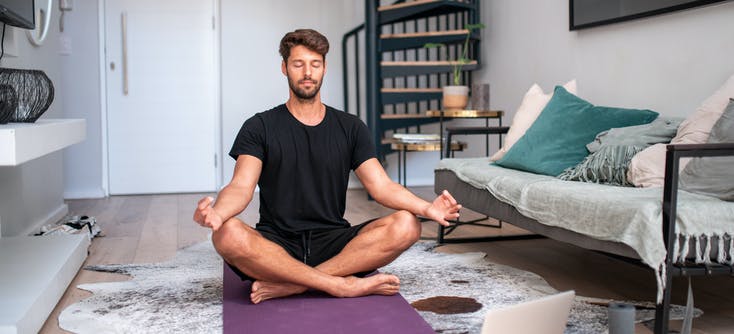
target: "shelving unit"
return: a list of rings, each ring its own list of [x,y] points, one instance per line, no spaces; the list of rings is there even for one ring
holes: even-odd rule
[[[367,0],[365,4],[365,23],[347,32],[342,39],[345,111],[364,118],[371,132],[377,151],[378,159],[386,163],[388,154],[398,153],[398,164],[403,164],[405,153],[409,151],[442,151],[434,145],[401,145],[390,140],[394,134],[427,134],[434,130],[426,128],[441,123],[441,112],[436,115],[426,114],[430,109],[442,109],[442,87],[454,84],[453,73],[459,55],[464,55],[468,60],[462,63],[459,85],[469,85],[473,82],[471,73],[481,67],[480,50],[481,32],[467,27],[480,22],[480,0],[430,0],[396,1],[391,4],[379,1]],[[442,43],[446,50],[428,50],[425,43]],[[399,175],[405,175],[404,171],[399,166]],[[459,115],[455,118],[476,117]],[[353,96],[355,103],[349,101]],[[457,151],[464,146],[458,145]],[[444,115],[447,120],[452,118]]]
[[[0,334],[11,333],[31,333],[39,330],[76,274],[86,258],[90,240],[84,235],[65,235],[38,237],[19,235],[5,235],[0,232],[0,304]],[[60,150],[84,140],[86,136],[86,121],[82,119],[43,119],[33,123],[13,123],[0,125],[0,166],[15,168],[26,162]],[[22,192],[17,185],[0,184],[0,192]],[[48,217],[64,216],[68,210],[64,205],[59,212],[51,212]],[[1,220],[4,213],[0,212],[0,224],[10,224]]]

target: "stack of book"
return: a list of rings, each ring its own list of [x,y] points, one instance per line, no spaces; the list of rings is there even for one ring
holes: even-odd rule
[[[411,144],[440,144],[441,138],[438,134],[420,134],[412,133],[408,134],[404,133],[397,133],[393,135],[393,139],[396,143]]]

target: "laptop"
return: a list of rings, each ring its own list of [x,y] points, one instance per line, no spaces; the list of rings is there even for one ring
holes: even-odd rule
[[[572,290],[557,294],[497,309],[489,310],[485,317],[481,333],[484,334],[561,334],[564,332],[572,303],[576,292]]]

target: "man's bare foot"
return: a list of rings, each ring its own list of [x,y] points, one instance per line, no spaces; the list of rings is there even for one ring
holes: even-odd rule
[[[278,298],[298,294],[305,292],[307,288],[299,285],[288,283],[276,283],[261,281],[255,281],[252,285],[250,298],[251,298],[252,303],[256,304],[269,299]]]
[[[334,291],[329,294],[339,297],[356,297],[376,294],[377,295],[393,295],[399,292],[399,278],[393,275],[384,274],[380,273],[375,275],[363,278],[359,278],[352,276],[344,277],[343,286]],[[279,298],[302,293],[306,291],[307,287],[289,283],[277,283],[261,281],[255,281],[252,285],[250,298],[253,303],[257,304],[268,299]]]
[[[363,278],[358,278],[353,276],[345,277],[345,287],[340,291],[332,294],[341,297],[356,297],[376,294],[377,295],[393,295],[398,293],[400,282],[398,276],[380,273],[375,275]]]

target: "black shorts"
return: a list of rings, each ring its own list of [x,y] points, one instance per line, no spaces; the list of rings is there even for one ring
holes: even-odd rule
[[[332,258],[342,251],[345,246],[355,237],[357,236],[360,230],[376,219],[373,219],[358,225],[335,229],[306,231],[301,233],[293,233],[279,230],[270,225],[262,224],[257,224],[256,229],[262,236],[280,246],[294,258],[312,267],[314,267]],[[230,268],[244,281],[255,281],[250,277],[231,264],[227,263]],[[372,271],[361,273],[357,273],[356,276],[364,276]]]

